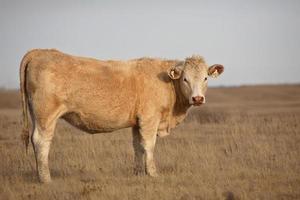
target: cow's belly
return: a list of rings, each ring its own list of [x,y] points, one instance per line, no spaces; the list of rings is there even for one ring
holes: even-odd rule
[[[98,116],[94,114],[88,114],[76,112],[72,112],[65,114],[62,118],[64,119],[72,125],[86,132],[91,133],[100,133],[111,132],[120,129],[134,126],[135,124],[136,123],[132,120],[128,119],[118,119],[118,117],[113,117],[108,118],[103,116]]]

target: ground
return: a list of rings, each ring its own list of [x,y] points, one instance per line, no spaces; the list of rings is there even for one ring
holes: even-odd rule
[[[39,183],[36,175],[33,151],[31,145],[26,155],[25,148],[20,139],[21,131],[21,120],[20,99],[17,91],[0,90],[0,199],[105,199],[109,200],[114,199],[130,200],[147,199],[160,200],[167,199],[174,200],[239,199],[300,199],[300,85],[280,85],[276,86],[249,86],[226,88],[209,88],[206,105],[192,109],[187,119],[167,137],[158,139],[155,155],[160,176],[156,179],[145,176],[135,176],[133,172],[133,152],[130,128],[112,133],[89,135],[72,127],[63,121],[59,122],[51,149],[49,161],[53,180],[51,184],[45,185]]]

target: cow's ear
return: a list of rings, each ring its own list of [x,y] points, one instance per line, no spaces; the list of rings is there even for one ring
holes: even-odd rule
[[[183,70],[183,63],[178,63],[177,65],[173,66],[168,69],[168,75],[171,79],[175,80],[180,78],[182,74]]]
[[[208,74],[209,76],[214,78],[218,77],[222,72],[223,74],[224,68],[223,66],[219,64],[216,64],[211,66],[208,68]]]

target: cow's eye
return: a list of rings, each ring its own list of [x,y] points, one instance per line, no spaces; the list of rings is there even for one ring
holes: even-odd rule
[[[207,77],[206,78],[205,76],[204,81],[207,81]]]
[[[185,80],[183,81],[187,83],[188,82],[186,78],[182,79]]]

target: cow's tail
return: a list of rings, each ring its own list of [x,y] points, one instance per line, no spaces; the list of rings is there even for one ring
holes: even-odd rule
[[[26,87],[26,76],[27,66],[29,62],[29,57],[28,52],[23,58],[20,65],[20,73],[19,71],[20,79],[20,90],[22,103],[22,107],[23,113],[22,111],[23,122],[23,126],[22,133],[21,137],[24,143],[26,148],[26,153],[28,148],[29,142],[29,131],[28,112],[28,101]]]

